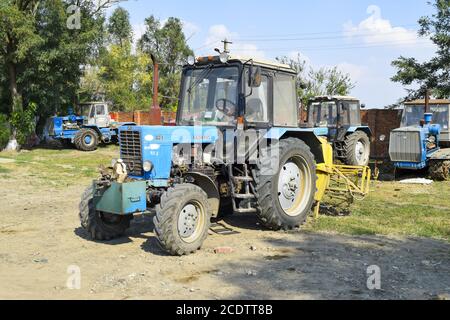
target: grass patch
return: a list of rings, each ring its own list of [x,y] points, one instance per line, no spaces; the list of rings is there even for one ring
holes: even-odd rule
[[[314,231],[334,232],[355,235],[393,235],[426,237],[450,241],[450,203],[449,199],[450,193],[450,182],[436,182],[429,186],[413,185],[403,185],[398,183],[382,182],[376,182],[369,197],[365,201],[355,203],[351,208],[352,215],[345,217],[322,216],[316,221],[310,220],[305,228]]]
[[[119,158],[119,150],[117,146],[110,145],[100,148],[93,152],[83,152],[73,149],[58,150],[40,149],[35,149],[31,151],[13,152],[4,152],[0,153],[0,157],[15,160],[15,162],[8,165],[10,171],[7,173],[16,172],[25,175],[31,184],[38,184],[42,183],[54,186],[65,186],[80,183],[85,183],[98,177],[98,167],[101,165],[110,165],[112,158]]]

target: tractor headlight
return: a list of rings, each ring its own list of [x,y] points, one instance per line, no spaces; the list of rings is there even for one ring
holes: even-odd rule
[[[194,56],[189,56],[187,59],[187,63],[191,66],[195,65],[196,60]]]
[[[386,136],[385,135],[381,135],[379,138],[380,141],[383,142],[386,140]]]
[[[143,166],[143,168],[144,172],[148,172],[152,171],[153,167],[153,166],[152,162],[148,161],[144,161]]]

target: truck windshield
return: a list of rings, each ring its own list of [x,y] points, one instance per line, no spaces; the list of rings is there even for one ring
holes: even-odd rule
[[[408,105],[410,106],[405,106],[402,123],[402,127],[417,126],[421,123],[420,122],[424,117],[425,109],[425,105]],[[433,123],[441,125],[442,129],[447,130],[449,129],[449,105],[431,105],[430,109],[433,114]]]
[[[183,125],[206,125],[231,126],[236,123],[236,115],[238,103],[239,68],[235,66],[217,67],[210,67],[195,69],[189,69],[184,72],[184,78],[180,104],[180,123]]]

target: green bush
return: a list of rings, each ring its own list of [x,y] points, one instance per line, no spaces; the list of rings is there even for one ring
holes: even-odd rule
[[[0,151],[4,149],[6,146],[9,140],[10,134],[10,127],[9,123],[8,118],[5,114],[0,114]]]
[[[37,107],[35,103],[30,103],[26,109],[22,111],[18,111],[13,113],[11,117],[11,123],[13,127],[17,129],[17,140],[20,145],[24,145],[28,137],[34,132],[36,123],[35,122],[35,118]]]

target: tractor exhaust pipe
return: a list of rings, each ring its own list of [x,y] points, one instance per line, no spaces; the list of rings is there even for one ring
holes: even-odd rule
[[[153,92],[152,105],[150,109],[151,123],[151,125],[161,125],[162,123],[161,109],[160,108],[158,99],[159,91],[159,65],[156,57],[152,54],[151,53],[151,57],[153,64]]]

